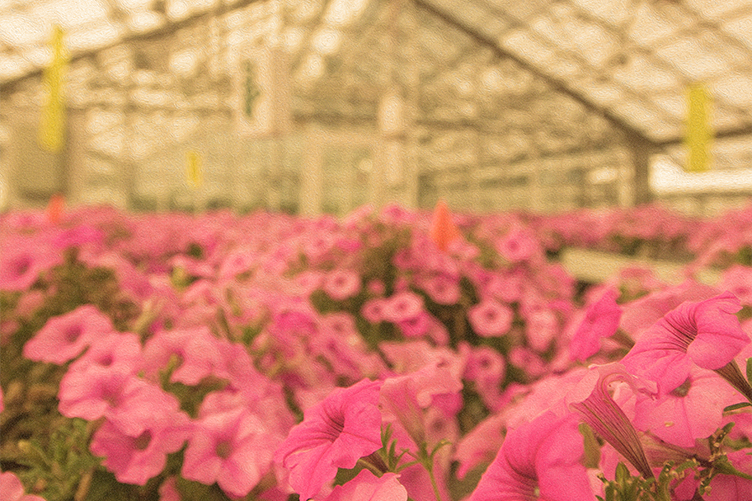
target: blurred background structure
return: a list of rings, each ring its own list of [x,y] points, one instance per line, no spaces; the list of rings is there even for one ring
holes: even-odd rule
[[[63,193],[70,205],[106,203],[132,211],[195,210],[229,207],[242,211],[263,208],[301,214],[344,214],[365,203],[395,203],[426,209],[443,197],[453,209],[486,212],[514,209],[553,212],[581,207],[628,206],[656,200],[689,214],[712,214],[748,202],[752,189],[752,0],[677,0],[0,0],[0,209],[44,206],[54,193]]]

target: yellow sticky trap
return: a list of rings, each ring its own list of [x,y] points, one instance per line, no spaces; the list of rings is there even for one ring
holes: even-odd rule
[[[51,64],[45,70],[43,76],[43,83],[47,90],[47,100],[42,112],[38,140],[40,147],[52,152],[58,152],[63,148],[65,140],[65,98],[63,90],[63,86],[68,58],[63,39],[64,33],[60,26],[54,26],[51,44],[53,55]]]
[[[186,157],[187,159],[187,183],[194,189],[199,188],[202,184],[201,156],[195,150],[187,151]]]
[[[700,83],[694,83],[688,87],[688,115],[687,119],[686,144],[688,152],[685,168],[686,172],[703,172],[710,169],[710,146],[712,135],[710,120],[711,99],[704,85]]]

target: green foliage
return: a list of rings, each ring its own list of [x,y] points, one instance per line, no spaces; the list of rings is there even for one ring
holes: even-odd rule
[[[33,438],[27,441],[21,441],[18,445],[23,455],[17,458],[17,463],[26,469],[19,472],[19,477],[25,485],[30,486],[33,492],[43,497],[48,501],[67,501],[74,498],[81,499],[86,493],[80,486],[86,486],[99,462],[88,450],[88,444],[93,428],[83,419],[63,419],[58,429],[52,430],[48,444],[42,444],[40,440]]]

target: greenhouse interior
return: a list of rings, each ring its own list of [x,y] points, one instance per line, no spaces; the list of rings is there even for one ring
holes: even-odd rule
[[[752,0],[0,0],[0,501],[752,501]]]

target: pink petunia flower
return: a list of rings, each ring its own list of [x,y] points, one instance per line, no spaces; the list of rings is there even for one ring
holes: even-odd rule
[[[331,298],[338,301],[342,301],[355,295],[361,290],[361,280],[359,276],[355,271],[344,269],[337,269],[328,273],[324,278],[322,288]]]
[[[275,442],[268,432],[268,428],[259,417],[242,407],[225,412],[208,414],[195,422],[194,432],[189,439],[189,444],[186,450],[181,474],[184,478],[210,485],[216,482],[224,492],[233,497],[245,497],[271,468]]]
[[[634,380],[631,375],[627,374],[622,365],[613,363],[608,365],[591,367],[582,379],[567,395],[567,402],[570,408],[577,412],[583,420],[602,438],[624,457],[646,478],[652,478],[653,474],[636,431],[630,420],[622,409],[610,394],[610,386],[614,383],[626,383],[637,388],[638,384]],[[640,385],[641,390],[648,390]]]
[[[693,447],[697,439],[705,439],[723,424],[723,407],[737,403],[739,399],[736,391],[714,372],[692,366],[686,380],[672,391],[656,398],[640,394],[636,402],[634,424],[640,430],[649,431],[666,442],[683,447]]]
[[[709,501],[752,501],[752,479],[731,475],[719,474],[712,479],[710,486],[710,491],[704,494],[704,500]],[[740,450],[726,454],[728,459],[736,469],[748,475],[752,475],[752,457],[747,450]]]
[[[31,360],[62,364],[76,357],[87,346],[97,339],[115,330],[109,318],[103,314],[94,305],[84,305],[71,312],[49,319],[36,335],[25,344],[23,350],[23,355]]]
[[[426,311],[424,311],[413,317],[399,321],[398,324],[402,333],[406,337],[418,337],[422,336],[428,332],[432,323],[432,316]]]
[[[419,285],[435,303],[439,304],[448,305],[453,304],[458,302],[461,296],[458,278],[445,273],[438,273],[420,280]]]
[[[171,357],[176,355],[180,360],[180,364],[171,376],[171,382],[181,382],[188,385],[198,384],[202,379],[214,373],[217,367],[221,367],[222,357],[218,345],[218,341],[210,332],[209,328],[204,326],[199,326],[191,328],[168,331],[159,331],[145,343],[143,354],[143,368],[147,375],[155,375],[162,369],[166,368]]]
[[[518,224],[514,224],[507,234],[503,237],[498,239],[495,244],[496,249],[505,259],[511,263],[515,263],[528,261],[541,252],[540,244],[535,237],[531,230],[525,228]]]
[[[350,387],[336,389],[322,401],[306,410],[303,421],[292,429],[287,438],[275,453],[275,460],[283,465],[289,472],[289,482],[293,489],[300,494],[301,500],[307,500],[315,496],[334,479],[338,468],[352,468],[362,456],[366,456],[381,448],[381,414],[377,406],[381,383],[365,379]]]
[[[83,371],[93,366],[104,368],[121,366],[131,370],[133,374],[137,373],[141,363],[141,344],[137,335],[132,333],[125,333],[113,332],[103,336],[94,343],[90,347],[80,358],[71,364],[70,371]]]
[[[496,458],[483,475],[476,489],[467,501],[496,501],[502,499],[550,501],[577,501],[594,500],[586,469],[583,465],[584,449],[582,436],[578,430],[578,421],[575,415],[570,414],[560,417],[549,411],[530,422],[508,432],[504,442]]]
[[[405,487],[400,484],[398,478],[399,476],[393,473],[387,473],[378,478],[368,470],[362,470],[357,476],[343,485],[336,486],[332,492],[324,501],[406,501],[408,497]]]
[[[155,407],[169,407],[173,405],[174,396],[132,374],[129,368],[117,367],[103,368],[94,366],[83,370],[69,370],[61,381],[58,396],[60,413],[67,417],[78,417],[91,421],[105,417],[125,433],[131,436],[137,436],[147,428],[148,419],[154,411]]]
[[[729,291],[737,297],[743,305],[752,306],[752,270],[749,266],[734,265],[723,272],[720,285],[723,289]]]
[[[613,336],[618,329],[621,316],[621,309],[616,302],[618,294],[614,288],[608,288],[597,301],[587,307],[585,316],[571,340],[569,348],[572,359],[584,361],[599,351],[601,338]]]
[[[373,298],[364,303],[361,309],[361,315],[369,322],[375,324],[384,320],[384,310],[387,304],[387,300],[380,298]]]
[[[737,298],[727,292],[721,295],[699,302],[685,302],[668,313],[641,336],[633,348],[621,361],[629,371],[657,382],[659,391],[664,395],[675,389],[688,379],[692,365],[712,370],[720,369],[733,361],[735,356],[751,341],[743,330],[735,314],[741,307]]]
[[[392,377],[385,380],[381,388],[380,405],[384,413],[384,418],[398,422],[417,446],[425,442],[427,437],[425,409],[431,406],[437,407],[448,416],[453,416],[462,405],[459,393],[463,387],[458,375],[452,373],[449,363],[437,360],[419,370],[403,376]]]
[[[169,407],[152,407],[152,413],[144,430],[136,436],[131,436],[125,433],[110,421],[106,421],[97,430],[92,438],[90,449],[94,454],[105,458],[102,464],[112,471],[119,482],[144,486],[148,480],[158,475],[165,468],[167,455],[180,450],[190,434],[189,417],[178,409],[179,403],[174,399]]]
[[[489,409],[493,409],[497,404],[500,397],[500,393],[501,383],[505,375],[506,369],[506,362],[499,352],[487,346],[473,347],[471,350],[467,344],[460,347],[469,350],[466,366],[463,379],[474,382],[474,389],[481,397],[484,403]]]
[[[409,291],[403,291],[395,294],[385,300],[386,302],[382,311],[383,319],[390,322],[398,322],[412,318],[420,314],[424,309],[423,299],[418,295]]]
[[[482,421],[460,439],[453,457],[460,465],[457,471],[457,477],[461,480],[473,469],[482,464],[490,464],[496,456],[504,440],[505,416],[501,414],[495,414]]]
[[[0,290],[15,291],[23,291],[29,289],[42,272],[62,262],[61,254],[53,251],[39,239],[19,237],[5,239],[0,246]]]
[[[160,486],[159,491],[158,490],[160,496],[159,501],[181,501],[181,497],[179,492],[176,486],[176,476],[171,476],[164,481]]]
[[[559,322],[557,316],[551,308],[540,304],[535,307],[525,309],[524,314],[526,322],[525,330],[527,342],[530,348],[540,353],[547,351],[553,341],[559,332]]]
[[[41,497],[36,495],[24,494],[24,487],[19,478],[13,472],[2,472],[0,475],[0,498],[4,501],[46,501]]]
[[[486,337],[499,336],[505,334],[510,330],[514,315],[512,310],[507,306],[489,299],[482,301],[468,310],[468,318],[474,330],[479,336]]]

